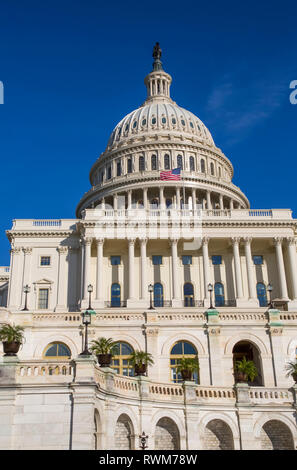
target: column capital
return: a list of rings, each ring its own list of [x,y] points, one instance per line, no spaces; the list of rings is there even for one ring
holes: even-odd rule
[[[203,237],[202,240],[202,245],[208,245],[210,238],[208,237]]]
[[[135,240],[137,239],[133,238],[128,238],[128,241],[129,245],[134,245],[135,244]]]
[[[179,239],[180,238],[170,238],[169,241],[170,246],[175,245],[178,243]]]
[[[278,246],[282,245],[283,239],[283,237],[274,237],[273,240],[274,246]]]
[[[30,247],[22,247],[22,251],[26,254],[24,255],[28,255],[32,254],[32,248]]]
[[[22,248],[20,247],[13,247],[15,248],[11,248],[10,253],[15,254],[20,254],[22,250]]]
[[[295,237],[288,237],[286,240],[288,245],[291,246],[296,246],[296,241]]]
[[[253,239],[252,237],[243,237],[243,241],[245,245],[250,245]]]
[[[241,240],[241,237],[231,237],[231,242],[233,246],[235,245],[239,245]]]
[[[88,237],[83,240],[84,245],[89,246],[87,245],[91,245],[92,241],[92,238],[90,237]]]
[[[58,245],[57,250],[60,255],[65,254],[65,256],[68,252],[68,246],[59,246]]]
[[[96,238],[96,244],[99,245],[104,244],[105,239],[103,238]]]
[[[148,238],[146,237],[143,237],[139,238],[140,245],[141,244],[146,244],[148,242]]]

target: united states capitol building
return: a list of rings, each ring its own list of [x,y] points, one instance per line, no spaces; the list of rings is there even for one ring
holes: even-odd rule
[[[7,233],[11,246],[10,267],[0,267],[0,322],[25,326],[25,341],[16,358],[0,356],[0,449],[139,449],[139,435],[146,433],[148,449],[295,449],[297,445],[297,388],[292,378],[286,376],[286,363],[296,359],[297,343],[297,306],[296,221],[289,209],[251,209],[247,196],[232,183],[233,165],[215,144],[210,132],[197,116],[176,104],[170,96],[171,76],[163,70],[160,49],[155,45],[153,69],[144,79],[148,97],[139,108],[125,116],[113,130],[105,150],[90,169],[90,189],[83,195],[76,208],[76,218],[59,220],[16,219]],[[84,347],[85,332],[81,313],[87,309],[90,301],[94,313],[88,329],[89,344],[99,337],[112,338],[119,348],[110,368],[100,368],[95,356],[79,356]],[[259,375],[249,384],[234,384],[234,361],[243,357],[253,360]],[[154,361],[146,376],[136,377],[128,358],[134,349],[152,353]],[[175,367],[182,356],[199,358],[199,371],[192,382],[183,382]],[[180,179],[161,179],[161,173],[180,168]]]

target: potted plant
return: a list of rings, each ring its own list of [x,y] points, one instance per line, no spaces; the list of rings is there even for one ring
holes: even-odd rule
[[[287,377],[291,376],[297,385],[297,359],[294,361],[289,361],[286,365],[287,374],[286,375]]]
[[[24,341],[24,327],[16,325],[5,324],[0,327],[0,339],[3,343],[3,350],[5,356],[16,356],[18,351],[20,347]]]
[[[235,366],[235,378],[236,382],[245,383],[249,381],[253,382],[254,380],[258,375],[258,371],[253,361],[251,360],[246,360],[246,356],[245,358],[244,356],[242,360],[236,361]]]
[[[182,357],[178,362],[176,368],[177,373],[180,373],[182,377],[183,381],[191,381],[193,373],[199,371],[199,365],[197,357],[193,358]]]
[[[145,375],[147,368],[148,365],[153,365],[154,363],[153,359],[151,354],[140,350],[141,351],[133,351],[129,359],[129,362],[133,365],[136,377],[137,376],[141,376]]]
[[[106,338],[102,337],[95,340],[94,339],[91,343],[91,348],[92,353],[96,355],[98,360],[99,365],[102,367],[109,367],[111,363],[112,357],[115,354],[116,350],[116,346],[112,338]]]

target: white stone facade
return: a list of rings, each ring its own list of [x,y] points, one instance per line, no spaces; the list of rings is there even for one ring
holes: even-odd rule
[[[6,232],[11,244],[11,267],[0,267],[0,322],[24,325],[26,341],[15,359],[1,356],[0,373],[0,449],[137,449],[143,430],[148,436],[148,449],[294,449],[297,445],[296,413],[297,389],[285,373],[286,362],[295,359],[297,347],[297,305],[296,222],[289,209],[251,210],[248,199],[232,182],[233,170],[231,162],[215,145],[209,131],[199,119],[172,101],[169,92],[171,77],[160,68],[145,77],[148,95],[144,105],[124,118],[114,129],[106,149],[90,170],[91,188],[79,202],[75,219],[53,220],[14,220],[12,229]],[[84,339],[80,313],[89,306],[88,284],[93,286],[91,303],[95,313],[89,331],[89,341],[102,336],[127,344],[134,350],[146,350],[153,355],[154,365],[149,368],[147,377],[129,377],[110,369],[99,368],[94,358],[80,358]],[[174,383],[172,372],[172,348],[179,342],[190,344],[197,352],[200,369],[198,382]],[[238,344],[249,349],[260,372],[256,384],[234,386],[233,363]],[[181,181],[161,181],[160,172],[179,167],[183,168]],[[67,345],[71,357],[45,355],[49,344]],[[210,312],[209,282],[216,289],[212,299],[218,312]],[[268,283],[273,285],[272,297],[275,309],[269,308]],[[151,309],[148,284],[154,285]],[[25,285],[30,289],[26,300]]]

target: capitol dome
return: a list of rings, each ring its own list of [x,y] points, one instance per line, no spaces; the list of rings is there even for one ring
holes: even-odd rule
[[[191,112],[177,105],[170,96],[171,76],[163,70],[161,59],[161,50],[157,44],[154,50],[153,70],[144,79],[147,91],[147,98],[141,106],[124,117],[116,126],[112,132],[105,150],[96,161],[90,170],[90,182],[92,187],[82,198],[77,207],[76,214],[80,219],[83,209],[101,207],[117,208],[116,198],[120,195],[125,197],[125,208],[140,206],[145,198],[146,208],[173,204],[180,209],[191,201],[192,207],[199,205],[204,209],[216,209],[249,208],[249,201],[239,188],[232,183],[233,173],[232,163],[215,144],[210,132],[200,119]],[[167,181],[164,187],[160,180],[162,171],[170,171],[177,168],[181,169],[181,181]],[[183,192],[183,197],[178,196],[181,188]],[[147,196],[139,193],[148,190]]]

